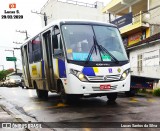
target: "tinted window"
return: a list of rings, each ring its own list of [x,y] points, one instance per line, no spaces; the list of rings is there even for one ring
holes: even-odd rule
[[[32,58],[34,62],[40,61],[42,58],[42,45],[40,37],[39,36],[37,37],[36,38],[32,40]]]

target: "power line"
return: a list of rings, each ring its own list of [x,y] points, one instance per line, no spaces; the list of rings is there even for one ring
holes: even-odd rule
[[[14,42],[13,40],[13,43],[18,44],[22,44],[24,43],[18,42]]]
[[[20,48],[13,48],[16,50],[20,50]]]
[[[16,30],[16,32],[23,33],[27,34],[26,35],[26,39],[30,38],[28,36],[27,30],[23,31],[19,30]]]

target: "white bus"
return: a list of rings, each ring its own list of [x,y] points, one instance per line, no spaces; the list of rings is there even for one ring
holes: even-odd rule
[[[64,103],[80,97],[99,96],[107,95],[108,99],[112,101],[116,100],[117,96],[117,92],[126,91],[130,91],[130,64],[128,59],[126,53],[119,31],[115,25],[92,21],[78,20],[57,20],[47,26],[33,37],[28,39],[21,47],[22,61],[23,65],[24,81],[26,87],[36,89],[37,94],[39,98],[48,98],[48,91],[59,93]]]

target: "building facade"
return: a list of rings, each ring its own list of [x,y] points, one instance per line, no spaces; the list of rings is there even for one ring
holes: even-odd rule
[[[49,23],[54,20],[59,19],[80,19],[95,20],[100,21],[107,22],[108,18],[108,14],[106,14],[102,13],[102,9],[104,8],[103,3],[99,2],[97,2],[93,4],[84,3],[70,0],[48,0],[46,4],[42,7],[41,12],[42,13],[46,13],[46,14],[48,18],[47,23]],[[42,16],[42,25],[45,26],[43,18],[44,19]]]
[[[114,15],[119,17],[117,17],[117,19],[112,20],[112,23],[117,24],[120,30],[124,43],[126,47],[131,64],[132,75],[137,76],[151,78],[160,79],[160,26],[160,1],[158,0],[112,0],[103,10],[104,13],[109,12]],[[156,82],[158,82],[157,79]]]

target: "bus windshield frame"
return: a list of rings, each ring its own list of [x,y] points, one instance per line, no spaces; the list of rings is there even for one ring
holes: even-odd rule
[[[69,61],[76,62],[83,62],[85,63],[89,55],[89,53],[91,56],[88,61],[90,63],[98,62],[103,63],[114,63],[115,61],[115,59],[120,62],[128,61],[128,59],[120,34],[119,30],[116,27],[112,26],[91,24],[63,24],[61,27],[62,35],[64,42],[67,60]],[[101,51],[100,50],[98,46],[94,45],[95,44],[95,39],[97,43],[97,45],[103,46],[109,53],[104,53]],[[94,46],[94,48],[91,55],[90,52],[93,46]]]

